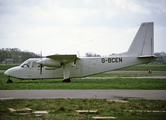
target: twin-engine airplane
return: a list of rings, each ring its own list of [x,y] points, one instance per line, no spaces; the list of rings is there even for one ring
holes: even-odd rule
[[[79,78],[87,76],[112,70],[129,66],[137,65],[138,64],[147,63],[156,59],[154,55],[154,43],[153,22],[145,22],[147,23],[142,23],[130,47],[127,52],[107,57],[99,57],[79,58],[75,55],[53,55],[45,56],[47,57],[42,59],[38,58],[31,58],[22,63],[20,66],[14,67],[7,70],[4,74],[8,76],[9,76],[8,83],[12,82],[13,81],[9,78],[12,77],[22,79],[51,79],[64,78],[63,82],[70,82],[71,77],[72,78]]]

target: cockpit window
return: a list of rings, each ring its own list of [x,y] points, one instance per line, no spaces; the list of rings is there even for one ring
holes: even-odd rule
[[[24,68],[28,67],[29,68],[30,67],[30,63],[32,63],[28,60],[27,60],[20,65],[20,66]]]

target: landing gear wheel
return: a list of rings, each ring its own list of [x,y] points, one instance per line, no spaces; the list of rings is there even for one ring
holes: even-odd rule
[[[61,82],[71,82],[70,78],[66,79],[65,79]]]
[[[13,82],[10,78],[9,76],[7,83],[13,83]]]

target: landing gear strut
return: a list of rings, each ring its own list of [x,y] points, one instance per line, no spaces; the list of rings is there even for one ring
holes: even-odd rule
[[[70,78],[66,79],[65,79],[61,82],[71,82]]]
[[[10,78],[9,76],[8,79],[7,83],[13,83],[13,82]]]

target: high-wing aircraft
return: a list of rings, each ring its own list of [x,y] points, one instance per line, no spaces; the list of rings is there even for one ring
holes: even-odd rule
[[[64,78],[63,82],[70,82],[71,77],[72,78],[79,78],[94,74],[101,73],[112,70],[129,66],[137,65],[138,64],[147,63],[156,59],[156,56],[154,56],[154,33],[153,22],[144,22],[146,23],[142,23],[132,43],[127,52],[107,57],[92,57],[80,58],[75,55],[50,55],[45,57],[47,58],[31,58],[22,63],[20,66],[14,67],[7,70],[4,74],[8,76],[9,76],[8,83],[10,83],[13,81],[9,78],[12,77],[22,79],[51,79]],[[123,45],[122,43],[119,47]]]

